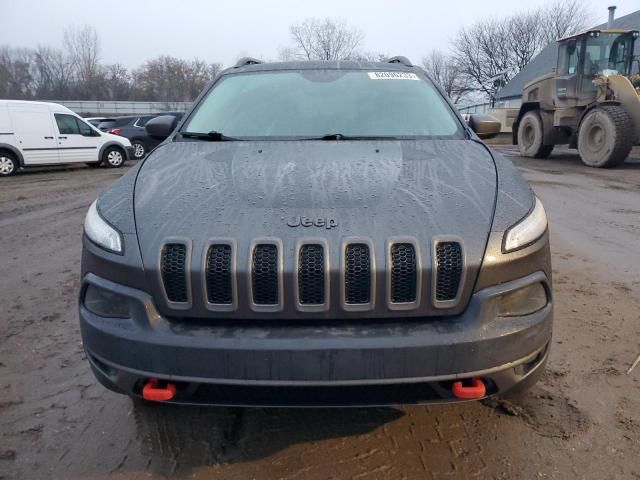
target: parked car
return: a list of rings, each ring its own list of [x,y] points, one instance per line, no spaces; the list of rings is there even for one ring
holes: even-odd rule
[[[119,117],[109,124],[101,123],[100,128],[105,127],[109,133],[122,136],[128,138],[134,147],[134,159],[141,159],[145,157],[147,153],[158,145],[161,140],[148,136],[144,128],[147,122],[161,114],[153,115]],[[168,112],[161,115],[170,115],[174,117],[179,121],[183,117],[183,112]]]
[[[109,389],[143,400],[189,404],[330,406],[462,401],[512,393],[532,386],[544,371],[552,336],[552,297],[549,241],[545,208],[510,161],[490,150],[480,139],[497,135],[501,124],[491,117],[472,115],[467,124],[430,76],[402,56],[386,62],[297,62],[260,65],[255,59],[244,60],[217,76],[177,130],[175,117],[161,116],[146,123],[149,135],[167,139],[144,160],[99,196],[85,219],[79,301],[80,327],[88,360],[98,380]]]
[[[101,123],[109,121],[114,120],[114,119],[107,117],[85,117],[84,120],[89,123],[95,127],[98,127]]]
[[[36,166],[75,163],[87,163],[91,165],[105,165],[111,167],[120,167],[133,153],[133,149],[128,139],[99,131],[66,107],[53,103],[0,100],[0,177],[14,174],[21,168]]]
[[[106,119],[100,122],[97,127],[100,131],[106,132],[114,126],[112,125],[116,122],[116,118],[109,118],[111,119]]]

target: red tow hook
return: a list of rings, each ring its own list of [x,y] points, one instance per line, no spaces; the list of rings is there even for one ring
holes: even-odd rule
[[[484,397],[486,394],[486,388],[484,382],[479,378],[477,377],[454,382],[452,388],[452,392],[454,396],[460,399],[478,399]]]
[[[149,379],[144,386],[142,391],[142,395],[145,400],[156,401],[166,401],[170,400],[175,396],[176,392],[176,387],[173,383],[168,383],[163,387],[158,387],[158,379]]]

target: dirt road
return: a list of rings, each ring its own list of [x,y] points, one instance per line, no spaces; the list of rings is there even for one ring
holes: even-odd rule
[[[550,217],[554,260],[556,324],[548,375],[521,402],[357,410],[212,409],[160,408],[135,411],[130,401],[99,386],[90,372],[81,345],[76,313],[82,221],[87,208],[98,192],[123,172],[83,168],[24,174],[0,182],[0,312],[0,479],[117,478],[317,479],[482,478],[623,479],[640,478],[640,367],[627,376],[626,372],[640,350],[640,152],[622,168],[608,171],[583,168],[575,155],[559,153],[549,160],[514,159],[543,201]],[[515,154],[511,147],[498,147],[508,155]]]

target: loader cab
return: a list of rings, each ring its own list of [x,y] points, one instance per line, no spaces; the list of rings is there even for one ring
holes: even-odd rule
[[[595,100],[597,88],[592,81],[599,75],[617,75],[630,76],[633,60],[634,43],[638,36],[638,31],[616,30],[591,30],[586,32],[559,40],[558,51],[558,60],[556,72],[556,86],[557,106],[562,107],[583,106]]]

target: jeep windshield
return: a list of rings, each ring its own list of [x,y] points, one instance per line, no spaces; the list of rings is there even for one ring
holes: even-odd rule
[[[428,78],[412,72],[400,71],[315,69],[251,72],[224,75],[200,102],[192,116],[181,131],[189,139],[219,140],[223,137],[235,140],[344,140],[387,139],[455,139],[466,138],[462,126],[449,105]]]

